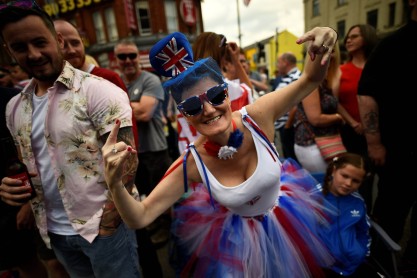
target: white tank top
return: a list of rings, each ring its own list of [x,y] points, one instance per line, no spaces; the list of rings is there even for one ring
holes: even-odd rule
[[[251,124],[243,120],[243,124],[251,131],[254,143],[257,151],[258,163],[254,173],[244,182],[235,186],[223,186],[212,174],[201,159],[194,147],[189,148],[195,160],[201,177],[205,186],[209,188],[214,199],[234,213],[244,216],[252,216],[263,215],[276,205],[278,198],[280,181],[281,167],[281,163],[276,154],[270,150],[270,145],[262,138]],[[240,110],[243,118],[248,116],[245,107]],[[207,173],[209,184],[206,182],[204,171]]]

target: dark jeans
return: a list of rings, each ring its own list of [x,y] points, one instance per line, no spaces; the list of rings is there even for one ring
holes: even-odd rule
[[[38,231],[34,229],[32,230],[17,230],[16,218],[19,208],[10,206],[0,201],[0,230],[2,234],[2,238],[0,241],[0,270],[4,270],[18,266],[31,260],[37,256],[36,251],[35,238]]]
[[[387,152],[385,165],[377,169],[377,173],[379,178],[378,187],[378,194],[374,205],[373,216],[377,222],[381,225],[391,238],[398,243],[403,236],[405,223],[411,209],[416,206],[417,194],[417,183],[413,174],[417,167],[417,152],[406,150],[394,152],[387,148]],[[417,223],[417,215],[414,209],[410,222],[411,227],[410,240],[407,245],[405,252],[409,259],[417,260],[417,231],[416,227]]]
[[[146,228],[136,230],[136,234],[138,245],[139,262],[142,269],[142,273],[145,278],[162,278],[163,276],[162,268],[155,248],[151,241],[150,236]]]
[[[150,193],[159,182],[173,161],[170,156],[168,150],[162,150],[164,151],[140,153],[138,155],[139,163],[136,175],[135,183],[140,195],[144,194],[149,195]],[[150,237],[151,236],[145,228],[136,231],[139,247],[139,257],[144,276],[155,278],[162,277],[162,270],[156,251],[156,249],[151,240]]]
[[[106,236],[97,236],[92,243],[89,242],[79,235],[71,235],[67,236],[50,233],[51,244],[57,258],[64,266],[71,277],[107,277],[111,278],[116,277],[140,277],[140,272],[137,248],[137,244],[134,231],[129,229],[122,223],[112,235]]]

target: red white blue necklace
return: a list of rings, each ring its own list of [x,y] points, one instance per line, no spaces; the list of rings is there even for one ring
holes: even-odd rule
[[[226,160],[227,159],[231,159],[233,158],[233,154],[236,153],[238,148],[242,145],[243,139],[244,134],[238,129],[236,127],[234,120],[232,120],[233,130],[233,131],[230,135],[227,145],[223,146],[220,145],[209,140],[205,142],[203,146],[208,154],[218,158]]]

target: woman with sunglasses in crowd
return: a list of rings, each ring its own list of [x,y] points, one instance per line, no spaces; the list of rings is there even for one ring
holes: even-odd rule
[[[170,91],[180,110],[187,120],[201,134],[169,169],[161,181],[147,198],[139,202],[132,198],[124,187],[122,180],[123,168],[128,166],[129,158],[136,152],[132,147],[116,140],[120,122],[117,121],[103,149],[105,162],[105,177],[116,206],[127,225],[136,229],[147,225],[176,202],[194,183],[203,183],[205,187],[199,187],[176,208],[172,230],[184,260],[180,275],[189,277],[320,277],[323,266],[331,265],[332,259],[324,245],[318,240],[317,229],[321,213],[321,194],[312,193],[316,184],[306,170],[300,169],[286,161],[282,164],[272,144],[274,137],[274,121],[299,102],[319,85],[325,76],[331,52],[337,39],[336,31],[326,27],[316,27],[299,38],[296,43],[308,42],[307,57],[304,72],[300,79],[280,91],[267,94],[238,111],[232,113],[226,85],[216,62],[212,58],[201,59],[194,63],[190,45],[182,33],[174,33],[164,38],[151,49],[150,60],[153,67],[160,73],[174,77],[164,83],[164,88]]]
[[[240,62],[240,47],[234,42],[227,42],[227,38],[223,35],[212,32],[203,32],[197,36],[192,45],[192,49],[194,60],[203,59],[209,57],[213,58],[222,70],[224,80],[228,85],[228,97],[230,101],[232,111],[238,110],[244,106],[253,102],[252,94],[253,90],[249,76],[247,75],[243,66]],[[190,126],[182,113],[178,112],[177,116],[178,138],[178,145],[180,153],[181,153],[187,148],[188,144],[196,140],[200,135],[194,128]]]

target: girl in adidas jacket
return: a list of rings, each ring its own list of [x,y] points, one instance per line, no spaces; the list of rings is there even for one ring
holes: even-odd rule
[[[371,276],[356,276],[360,273],[364,275],[367,268],[365,262],[370,253],[371,238],[369,233],[370,225],[365,203],[363,199],[357,191],[366,176],[367,172],[364,160],[361,156],[351,153],[347,153],[335,158],[329,164],[323,182],[322,192],[325,196],[327,206],[333,206],[334,214],[328,214],[328,224],[323,225],[319,234],[335,258],[335,262],[328,271],[327,277],[337,277],[354,275],[351,277],[373,277]]]

